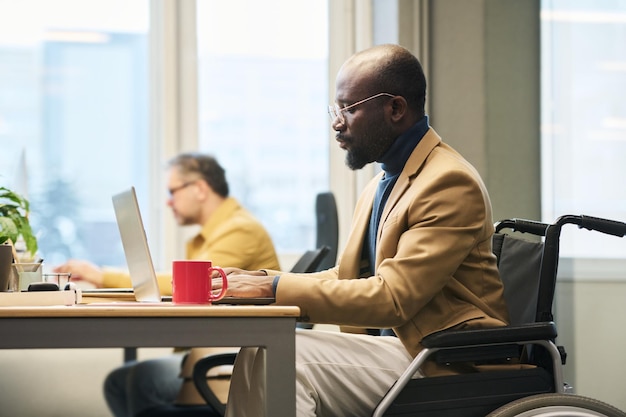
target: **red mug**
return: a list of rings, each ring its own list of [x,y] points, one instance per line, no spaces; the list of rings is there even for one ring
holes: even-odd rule
[[[175,260],[172,264],[173,273],[172,276],[172,302],[176,304],[209,304],[220,299],[225,295],[227,288],[227,276],[221,267],[213,267],[211,261],[193,260]],[[212,291],[212,275],[213,271],[218,271],[222,278],[222,288],[219,294],[214,295]]]

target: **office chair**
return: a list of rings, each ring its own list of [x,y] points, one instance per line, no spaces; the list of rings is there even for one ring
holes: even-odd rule
[[[307,273],[319,271],[323,262],[332,249],[329,246],[323,245],[316,248],[318,249],[306,251],[293,266],[289,272],[296,273]]]
[[[315,271],[320,271],[328,269],[336,265],[338,246],[338,236],[339,232],[338,225],[338,218],[336,202],[334,196],[330,191],[317,194],[315,207],[316,217],[316,247],[329,246],[329,251]],[[312,329],[314,324],[308,323],[298,322],[296,326],[302,329]]]
[[[329,192],[326,192],[317,194],[315,207],[316,217],[316,247],[329,246],[329,253],[323,259],[319,266],[319,270],[325,270],[335,266],[337,257],[338,247],[338,235],[339,233],[337,208],[335,199],[333,193]]]
[[[560,233],[563,225],[574,224],[583,228],[622,237],[626,234],[626,223],[586,216],[560,216],[553,225],[518,219],[505,220],[495,225],[497,233],[494,237],[494,247],[505,290],[504,295],[510,310],[511,325],[499,328],[471,330],[446,330],[429,335],[422,340],[423,349],[374,410],[373,417],[426,415],[430,417],[466,417],[563,416],[626,417],[625,413],[605,403],[571,393],[572,388],[563,381],[562,368],[566,359],[565,350],[555,344],[557,333],[552,310],[558,266]],[[476,364],[504,364],[516,361],[525,366],[515,369],[413,379],[413,375],[427,360],[434,360],[441,364],[460,362],[472,362]],[[528,242],[512,236],[500,234],[504,229],[539,236],[542,242]]]

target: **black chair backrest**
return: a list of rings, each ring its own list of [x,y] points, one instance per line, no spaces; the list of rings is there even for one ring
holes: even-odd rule
[[[330,249],[328,246],[322,246],[314,250],[310,250],[304,253],[292,268],[290,272],[297,273],[308,273],[315,272],[321,269],[319,267],[324,258],[328,253]]]
[[[516,325],[534,322],[536,314],[542,256],[544,246],[542,242],[537,242],[526,240],[502,233],[498,233],[493,235],[493,251],[498,259],[498,267],[504,286],[504,297],[508,307],[511,325]]]
[[[336,203],[334,196],[331,192],[325,192],[317,195],[316,200],[316,220],[317,226],[316,247],[328,246],[329,250],[318,266],[318,270],[324,270],[335,266],[337,258],[338,244],[338,217]]]
[[[513,326],[537,321],[539,305],[540,298],[542,276],[541,272],[546,250],[545,238],[548,228],[552,225],[534,221],[514,218],[500,221],[496,223],[496,233],[493,237],[493,251],[498,260],[498,267],[504,286],[504,297],[509,309],[510,321]],[[513,235],[501,232],[507,228],[511,232],[517,232],[536,236],[540,239],[533,241],[522,237],[523,235]]]

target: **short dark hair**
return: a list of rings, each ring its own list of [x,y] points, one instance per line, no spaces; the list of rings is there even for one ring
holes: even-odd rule
[[[197,153],[183,153],[174,157],[168,162],[168,166],[178,168],[183,175],[192,174],[200,174],[201,178],[219,195],[223,197],[228,197],[229,193],[229,187],[225,177],[225,171],[215,158],[209,155]]]
[[[385,58],[380,59],[378,68],[374,73],[374,78],[381,91],[403,96],[407,101],[408,105],[416,111],[423,115],[425,112],[426,86],[426,79],[422,66],[417,57],[405,48],[398,45],[392,45],[388,44],[373,47],[372,50],[380,50],[384,52]]]

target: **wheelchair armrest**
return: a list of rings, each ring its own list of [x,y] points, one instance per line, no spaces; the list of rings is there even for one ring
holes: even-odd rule
[[[454,348],[479,345],[502,344],[523,342],[535,340],[552,340],[556,338],[557,332],[554,322],[540,322],[520,325],[481,329],[457,330],[444,330],[429,335],[422,339],[422,345],[427,348]]]
[[[521,358],[522,346],[530,342],[541,340],[546,341],[552,341],[556,336],[556,327],[551,321],[544,323],[531,323],[522,325],[483,329],[459,330],[446,330],[431,334],[422,340],[422,345],[426,348],[435,350],[432,354],[436,363],[470,362],[488,364],[506,363],[515,358]]]
[[[220,401],[209,387],[207,383],[207,372],[211,369],[218,366],[235,364],[236,353],[227,353],[210,355],[198,360],[194,366],[193,373],[193,380],[196,388],[206,402],[211,406],[222,416],[225,414],[226,405],[220,402]]]

